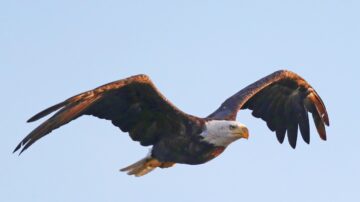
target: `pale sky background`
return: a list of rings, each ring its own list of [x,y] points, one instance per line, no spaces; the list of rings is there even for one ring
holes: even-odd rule
[[[0,51],[1,117],[2,139],[0,143],[0,201],[7,202],[29,201],[44,202],[85,201],[90,202],[111,201],[178,201],[250,201],[307,202],[360,201],[360,139],[359,128],[360,8],[359,1],[336,0],[272,1],[98,1],[26,1],[15,0],[0,2]],[[196,166],[178,165],[170,169],[159,169],[142,178],[136,178],[117,171],[145,156],[148,150],[132,140],[109,122],[91,117],[83,117],[53,132],[35,144],[19,157],[11,152],[21,139],[44,120],[27,125],[26,120],[36,113],[73,95],[93,88],[105,83],[141,73],[147,73],[165,96],[185,112],[204,117],[213,111],[228,97],[247,85],[283,67],[302,75],[317,91],[323,99],[329,112],[331,126],[327,128],[328,142],[321,141],[311,124],[311,145],[306,145],[300,138],[295,151],[286,142],[281,146],[262,120],[253,118],[248,110],[239,114],[238,120],[250,128],[250,139],[233,143],[222,155],[206,164]]]

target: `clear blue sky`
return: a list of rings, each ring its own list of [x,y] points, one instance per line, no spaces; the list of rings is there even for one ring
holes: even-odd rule
[[[308,202],[359,201],[360,173],[359,94],[360,40],[360,1],[334,0],[270,1],[148,1],[0,1],[0,68],[1,96],[0,189],[0,201],[8,202],[27,201],[43,202],[54,201],[139,201],[277,201]],[[220,156],[209,163],[197,166],[178,165],[170,169],[157,170],[142,178],[131,177],[117,170],[142,158],[148,151],[108,122],[91,117],[83,117],[53,132],[35,144],[20,157],[11,153],[18,142],[43,120],[30,124],[24,123],[28,118],[43,109],[78,93],[98,86],[105,83],[140,73],[148,74],[164,94],[181,109],[194,115],[205,116],[217,108],[222,101],[250,83],[272,72],[284,68],[297,72],[310,82],[324,100],[330,116],[331,127],[327,128],[328,141],[324,142],[318,137],[311,122],[312,137],[310,146],[301,141],[295,151],[287,144],[279,145],[276,138],[263,121],[252,117],[248,111],[239,113],[238,120],[249,127],[251,135],[249,141],[241,140],[233,144]]]

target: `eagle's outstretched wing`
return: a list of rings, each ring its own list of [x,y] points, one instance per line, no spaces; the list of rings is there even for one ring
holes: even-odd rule
[[[235,120],[237,113],[240,109],[248,109],[253,110],[252,115],[258,118],[262,118],[266,122],[269,129],[276,132],[277,139],[281,144],[284,140],[286,131],[290,145],[295,149],[297,140],[298,126],[305,142],[310,143],[310,137],[308,112],[311,112],[318,132],[322,140],[326,140],[326,133],[324,124],[329,125],[329,118],[325,107],[320,97],[316,92],[303,78],[292,72],[285,70],[280,70],[265,77],[248,86],[229,98],[214,112],[207,118],[218,119]]]
[[[178,109],[172,104],[159,92],[151,81],[147,75],[137,75],[101,86],[93,90],[85,92],[70,98],[39,113],[28,120],[28,122],[35,121],[57,110],[59,111],[35,129],[18,144],[14,152],[22,148],[21,153],[39,139],[48,134],[53,130],[83,115],[92,115],[104,119],[111,120],[113,124],[125,132],[129,132],[132,139],[138,141],[143,145],[151,145],[156,143],[161,137],[176,134],[191,127],[202,127],[202,119],[186,114]]]

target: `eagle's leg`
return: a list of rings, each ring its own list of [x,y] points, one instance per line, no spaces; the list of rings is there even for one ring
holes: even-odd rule
[[[158,167],[163,168],[167,168],[172,166],[176,163],[170,162],[161,162],[155,158],[151,157],[145,157],[145,158],[131,165],[121,169],[119,170],[122,171],[127,172],[128,175],[134,175],[137,177],[143,176],[144,175],[150,172],[156,168]]]

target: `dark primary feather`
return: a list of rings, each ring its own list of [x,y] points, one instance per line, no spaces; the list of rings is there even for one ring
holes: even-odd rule
[[[50,107],[42,111],[30,118],[27,122],[32,122],[37,120],[57,110],[61,108],[67,104],[66,101],[65,101]]]
[[[325,125],[329,126],[329,118],[325,106],[320,97],[316,92],[303,78],[292,72],[285,70],[280,70],[269,75],[257,81],[238,92],[229,98],[214,112],[208,116],[208,118],[217,119],[235,120],[238,111],[242,109],[248,109],[253,110],[253,116],[263,119],[267,124],[270,130],[275,131],[278,141],[282,143],[287,132],[288,139],[291,146],[295,149],[297,139],[298,127],[303,139],[306,143],[310,143],[310,136],[308,112],[312,113],[316,128],[322,140],[326,140],[326,136]]]
[[[83,115],[92,115],[100,118],[109,120],[123,131],[129,133],[132,139],[138,141],[143,145],[150,145],[155,143],[164,136],[170,136],[187,127],[202,127],[202,119],[184,113],[173,105],[158,91],[154,85],[146,75],[139,75],[107,84],[90,91],[85,92],[70,98],[39,113],[29,119],[29,122],[37,120],[57,110],[55,114],[35,129],[18,144],[14,152],[22,148],[21,153],[43,136],[47,135],[53,130]]]

